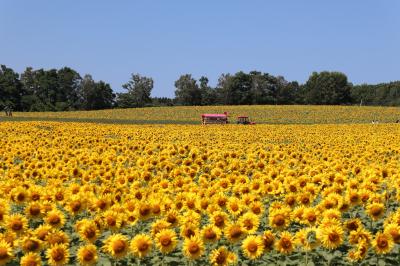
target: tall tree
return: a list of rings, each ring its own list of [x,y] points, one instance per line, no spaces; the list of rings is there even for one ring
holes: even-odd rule
[[[349,83],[346,75],[342,73],[338,72],[329,72],[325,71],[319,73],[315,72],[311,75],[305,85],[305,89],[304,94],[305,102],[309,104],[346,104],[351,103],[352,99],[350,94],[351,84]]]
[[[185,74],[180,77],[176,82],[175,80],[175,88],[176,86],[175,94],[177,103],[181,105],[200,105],[201,103],[201,92],[197,84],[195,79],[189,74]]]
[[[5,65],[0,65],[0,106],[6,107],[5,106],[11,107],[17,110],[20,110],[21,106],[20,107],[21,93],[21,84],[19,78],[19,74],[15,72],[10,68],[6,67]]]
[[[84,109],[89,110],[107,109],[112,107],[115,96],[109,84],[102,81],[96,83],[90,75],[85,75],[81,83],[81,87],[80,89],[83,102],[82,104]]]
[[[132,74],[130,80],[125,84],[121,86],[128,91],[125,95],[119,95],[119,107],[144,107],[146,104],[151,103],[151,92],[153,88],[154,84],[153,79],[148,77],[142,76],[139,74]]]
[[[65,67],[57,71],[58,81],[57,100],[56,104],[57,106],[57,110],[68,110],[66,109],[73,110],[80,108],[79,102],[80,103],[79,93],[80,85],[82,79],[79,74],[75,70]]]
[[[215,89],[211,88],[208,84],[209,81],[207,77],[203,76],[199,79],[200,85],[201,101],[201,105],[212,105],[216,103],[216,94]]]

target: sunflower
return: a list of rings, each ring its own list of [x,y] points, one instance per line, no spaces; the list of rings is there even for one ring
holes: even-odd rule
[[[175,249],[178,243],[177,237],[175,231],[174,231],[170,229],[164,229],[157,233],[156,236],[156,240],[155,238],[156,245],[160,250],[163,253],[169,253]]]
[[[79,226],[78,230],[77,230],[80,237],[82,239],[89,242],[93,242],[92,243],[99,237],[100,233],[95,222],[93,221],[88,221],[90,220],[86,221],[81,225]]]
[[[251,235],[246,237],[243,242],[241,247],[243,252],[246,257],[252,260],[256,259],[262,255],[263,253],[264,247],[263,240],[261,236],[253,236]]]
[[[337,209],[327,209],[329,210],[325,210],[322,214],[322,219],[325,219],[330,220],[335,219],[339,220],[341,219],[341,215],[342,215],[340,211]]]
[[[275,237],[271,230],[267,230],[269,231],[265,231],[262,236],[264,246],[264,250],[267,251],[272,251],[274,249]]]
[[[204,241],[207,242],[215,242],[219,240],[221,236],[221,230],[217,227],[214,225],[211,224],[204,226],[201,231],[201,235]]]
[[[339,247],[343,242],[344,232],[342,228],[342,227],[335,225],[330,225],[332,226],[322,227],[318,228],[317,233],[317,237],[321,242],[324,247],[328,249],[335,249]]]
[[[210,261],[211,265],[216,266],[225,266],[233,264],[237,261],[237,259],[236,255],[232,252],[231,252],[224,246],[220,247],[220,248],[212,250],[210,254]]]
[[[276,250],[284,254],[289,254],[293,252],[295,246],[294,239],[294,238],[289,232],[285,231],[281,233],[280,238],[280,239],[276,241],[275,246]]]
[[[215,211],[211,216],[211,222],[216,226],[221,229],[225,227],[227,225],[228,221],[228,216],[225,212],[219,211]]]
[[[8,202],[2,202],[0,199],[0,223],[2,223],[3,222],[5,217],[9,214],[10,208]]]
[[[38,252],[41,250],[42,246],[42,241],[35,237],[30,236],[26,236],[20,240],[20,246],[25,253],[34,252]]]
[[[178,212],[175,210],[170,210],[165,214],[165,218],[167,222],[171,224],[171,227],[174,227],[180,224],[180,218]]]
[[[200,223],[201,217],[202,216],[195,211],[191,210],[190,210],[186,212],[181,216],[181,223],[184,224],[190,224],[188,223],[198,226]]]
[[[361,198],[357,190],[354,190],[352,189],[347,192],[346,198],[350,203],[353,206],[359,204],[361,200]]]
[[[199,234],[199,229],[195,224],[191,223],[185,223],[187,224],[183,224],[180,229],[180,233],[181,237],[185,238],[190,238],[194,236],[198,236]]]
[[[85,207],[85,203],[82,199],[84,198],[79,195],[73,195],[73,196],[69,198],[69,199],[66,203],[66,211],[67,209],[69,213],[73,215],[76,215],[83,211]]]
[[[65,225],[65,217],[63,213],[61,211],[57,210],[53,210],[49,212],[48,212],[45,218],[44,219],[45,223],[53,227],[54,228],[59,228]]]
[[[111,230],[111,231],[115,231],[119,229],[120,228],[122,224],[122,219],[121,221],[122,215],[115,211],[111,210],[108,210],[102,214],[103,222],[104,227]]]
[[[186,238],[183,244],[183,252],[184,256],[192,260],[200,258],[204,252],[204,245],[202,240],[197,236],[193,236],[189,238]]]
[[[378,232],[372,242],[373,247],[374,247],[377,254],[386,254],[390,252],[393,248],[394,246],[394,242],[390,234],[379,232]]]
[[[36,235],[39,240],[44,241],[49,233],[51,232],[52,228],[51,226],[46,224],[42,224],[34,230],[34,235]]]
[[[379,220],[384,214],[384,209],[385,211],[384,204],[382,203],[371,203],[367,205],[366,210],[369,216],[375,221]]]
[[[282,211],[278,210],[279,211],[273,211],[269,216],[269,225],[273,228],[277,230],[282,230],[286,228],[289,224],[290,220],[290,216],[288,216],[286,211]]]
[[[355,249],[349,251],[348,255],[348,259],[353,262],[358,262],[366,257],[368,250],[368,245],[366,241],[365,240],[361,240],[357,245]]]
[[[52,246],[58,244],[63,244],[68,245],[70,241],[68,234],[61,230],[51,230],[53,231],[49,232],[45,239],[48,244],[48,245]]]
[[[144,202],[140,202],[137,207],[136,211],[137,211],[138,218],[141,220],[146,220],[152,217],[152,206],[149,204]]]
[[[97,197],[99,198],[94,198],[90,201],[91,205],[91,208],[95,210],[104,211],[109,207],[110,203],[110,199],[111,195],[109,194],[104,194],[106,195],[101,195]],[[128,210],[131,208],[127,207]]]
[[[234,243],[238,242],[240,240],[244,237],[245,233],[244,229],[242,227],[239,223],[235,222],[236,223],[231,223],[226,226],[224,230],[225,237],[227,238],[229,242]]]
[[[28,221],[26,217],[20,214],[13,214],[5,217],[5,224],[8,229],[16,233],[16,234],[20,234],[24,231],[25,231],[28,225]]]
[[[302,215],[302,219],[301,221],[305,224],[310,226],[314,226],[317,221],[317,220],[319,213],[315,208],[309,207],[308,208],[304,208],[303,211]]]
[[[48,260],[49,265],[54,266],[59,266],[67,264],[69,260],[69,252],[67,246],[64,244],[55,244],[55,245],[46,250],[46,257]]]
[[[0,265],[3,265],[10,261],[13,257],[13,251],[11,245],[4,240],[0,240]]]
[[[20,264],[22,266],[41,266],[42,264],[41,258],[39,254],[31,252],[30,252],[21,257]]]
[[[394,223],[390,223],[390,224],[385,225],[384,229],[384,233],[390,234],[393,240],[396,244],[400,244],[400,226]]]
[[[316,248],[319,244],[319,243],[316,238],[316,230],[313,228],[303,228],[295,233],[295,240],[296,244],[304,250],[306,251],[310,251]]]
[[[152,245],[152,241],[150,237],[148,235],[144,234],[137,234],[132,240],[130,246],[130,248],[134,256],[136,256],[140,258],[145,257],[150,251],[151,253]]]
[[[228,211],[232,216],[236,217],[240,215],[243,209],[243,207],[241,201],[236,197],[233,197],[229,198],[227,203],[226,206]]]
[[[261,201],[256,201],[252,203],[249,207],[250,207],[250,211],[255,214],[258,215],[259,215],[263,214],[264,210],[264,209],[263,205]]]
[[[25,213],[28,218],[34,220],[32,219],[37,219],[41,218],[43,213],[42,212],[42,208],[39,202],[30,202],[28,206],[25,209]]]
[[[361,219],[355,218],[354,219],[350,219],[345,222],[344,226],[348,232],[355,231],[362,227],[362,224],[360,220]]]
[[[14,201],[18,204],[24,204],[29,198],[28,192],[24,187],[20,186],[13,189],[11,193],[13,194],[11,195],[13,200]]]
[[[118,259],[125,257],[128,251],[128,241],[127,237],[121,234],[114,234],[110,236],[104,241],[104,243],[103,248],[105,252],[112,256],[113,258]]]
[[[258,216],[250,212],[248,212],[239,218],[239,222],[242,227],[243,227],[245,232],[248,234],[252,234],[256,232],[259,226],[260,221]]]
[[[78,249],[77,253],[77,257],[80,265],[87,266],[96,264],[98,260],[97,249],[95,245],[91,244],[83,246],[82,246]]]
[[[372,238],[372,237],[370,232],[361,227],[356,230],[350,231],[349,238],[349,243],[355,245],[353,244],[357,244],[361,241],[364,241],[369,244]]]
[[[165,220],[157,220],[151,224],[151,235],[154,237],[159,232],[164,229],[167,229],[171,227],[171,224]]]

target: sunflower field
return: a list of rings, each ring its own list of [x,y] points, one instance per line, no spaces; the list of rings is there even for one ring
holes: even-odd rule
[[[100,110],[92,111],[45,112],[13,112],[14,119],[25,120],[53,120],[65,122],[91,122],[114,123],[137,124],[201,124],[200,116],[204,113],[219,113],[228,112],[231,122],[235,122],[236,116],[243,115],[247,115],[258,124],[315,124],[360,123],[371,123],[373,120],[388,123],[393,123],[400,118],[400,107],[358,106],[328,106],[296,105],[242,105],[238,106],[190,106],[156,107]],[[0,121],[5,118],[0,116]]]
[[[86,123],[43,122],[1,122],[0,127],[0,265],[289,265],[398,265],[400,260],[400,124],[316,125],[257,125],[253,126],[231,125],[210,126],[192,125],[113,125]]]

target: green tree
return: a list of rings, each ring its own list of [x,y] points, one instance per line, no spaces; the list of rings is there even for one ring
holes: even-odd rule
[[[216,103],[216,94],[215,89],[211,88],[208,84],[209,81],[207,77],[203,76],[199,79],[200,85],[200,87],[199,87],[201,95],[201,105],[212,105]]]
[[[88,110],[92,110],[107,109],[112,107],[114,101],[115,95],[112,90],[109,84],[102,81],[96,83],[90,75],[85,75],[81,83],[80,89],[80,93],[82,100],[82,105],[84,109]]]
[[[79,74],[75,70],[65,67],[57,71],[58,81],[57,93],[56,102],[56,110],[75,110],[80,108],[80,103],[79,92],[82,79]]]
[[[201,93],[200,89],[197,84],[195,79],[189,74],[185,74],[180,77],[175,83],[176,91],[175,89],[176,102],[181,105],[200,105],[201,103]]]
[[[153,88],[154,83],[152,78],[146,77],[139,74],[132,74],[130,80],[125,84],[121,86],[128,91],[127,93],[118,95],[118,106],[126,108],[127,107],[144,107],[146,104],[151,103],[151,92]]]
[[[10,68],[6,67],[5,65],[1,65],[0,68],[0,107],[5,107],[7,106],[20,111],[21,107],[20,101],[21,99],[21,83],[19,79],[19,74],[15,72]]]
[[[329,105],[336,104],[346,104],[351,103],[352,99],[350,94],[351,84],[349,83],[346,75],[342,73],[338,72],[329,72],[325,71],[319,73],[315,72],[310,76],[304,87],[304,97],[305,103],[310,104],[325,104]]]

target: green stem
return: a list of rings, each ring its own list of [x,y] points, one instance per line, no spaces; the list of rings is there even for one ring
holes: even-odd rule
[[[306,251],[305,254],[305,266],[309,265],[308,264],[308,251]]]

